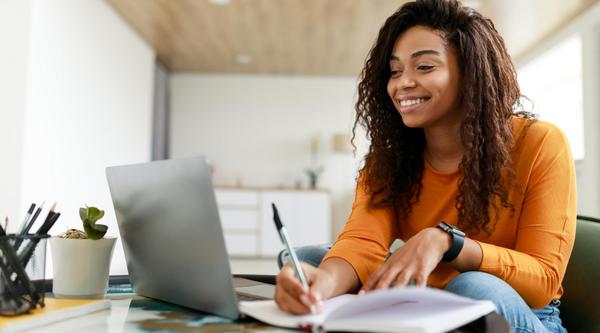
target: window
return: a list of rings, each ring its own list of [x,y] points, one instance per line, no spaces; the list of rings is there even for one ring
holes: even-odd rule
[[[560,127],[565,133],[570,143],[574,159],[581,160],[584,155],[582,71],[582,53],[581,36],[577,34],[568,37],[518,69],[518,80],[521,87],[521,92],[533,102],[533,112],[539,115],[540,119],[548,121]]]

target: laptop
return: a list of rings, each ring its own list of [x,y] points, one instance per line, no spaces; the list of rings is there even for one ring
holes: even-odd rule
[[[238,298],[231,271],[210,174],[205,158],[196,158],[168,160],[107,168],[106,172],[131,282],[136,294],[233,319],[240,317],[238,309]],[[236,288],[240,294],[272,297],[275,287],[267,284],[250,286]]]

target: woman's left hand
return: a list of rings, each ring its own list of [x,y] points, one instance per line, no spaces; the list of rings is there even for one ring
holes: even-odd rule
[[[417,286],[425,287],[427,282],[428,277],[441,260],[443,255],[451,246],[451,236],[436,227],[423,229],[411,238],[388,258],[382,267],[372,274],[367,282],[362,288],[360,293],[366,292],[379,289],[386,289],[392,287],[402,287],[406,285],[414,278]]]

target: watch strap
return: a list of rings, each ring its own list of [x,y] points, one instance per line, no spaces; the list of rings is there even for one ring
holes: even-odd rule
[[[452,243],[450,247],[444,254],[442,258],[442,262],[450,262],[454,260],[458,256],[462,249],[464,245],[464,233],[443,221],[436,227],[450,235],[452,239]]]

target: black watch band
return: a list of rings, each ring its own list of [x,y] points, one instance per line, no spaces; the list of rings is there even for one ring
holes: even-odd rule
[[[452,237],[452,243],[450,249],[443,254],[442,261],[445,262],[450,262],[456,258],[459,254],[463,247],[464,243],[465,234],[460,230],[449,224],[443,221],[437,225],[437,229],[438,228],[447,233]]]

